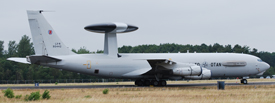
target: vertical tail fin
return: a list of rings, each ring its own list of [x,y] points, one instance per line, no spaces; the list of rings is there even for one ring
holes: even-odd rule
[[[32,36],[35,52],[36,55],[50,55],[54,56],[59,55],[66,55],[75,54],[70,50],[65,45],[59,38],[53,29],[41,13],[43,12],[41,11],[27,11],[29,24],[30,26]]]

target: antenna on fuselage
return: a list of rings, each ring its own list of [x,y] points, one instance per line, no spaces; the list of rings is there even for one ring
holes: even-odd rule
[[[122,57],[118,54],[117,39],[117,33],[124,33],[134,31],[138,29],[138,27],[131,25],[123,23],[101,23],[103,24],[99,24],[89,25],[84,28],[84,29],[91,32],[102,33],[106,34],[105,35],[104,44],[104,54],[112,56]]]

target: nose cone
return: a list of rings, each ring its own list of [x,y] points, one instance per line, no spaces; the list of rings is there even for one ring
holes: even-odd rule
[[[270,65],[269,64],[264,62],[263,65],[263,69],[266,70],[270,68]]]

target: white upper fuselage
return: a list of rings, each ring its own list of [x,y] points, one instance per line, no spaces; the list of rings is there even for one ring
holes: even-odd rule
[[[268,64],[260,60],[260,58],[250,55],[246,54],[226,53],[142,53],[138,54],[119,54],[122,56],[119,58],[106,55],[102,54],[81,54],[61,56],[54,56],[63,60],[57,63],[53,63],[41,64],[43,65],[76,72],[81,73],[98,76],[114,78],[124,78],[124,75],[133,71],[145,68],[152,68],[148,63],[147,59],[167,59],[179,63],[194,63],[207,69],[211,70],[212,77],[219,77],[246,76],[255,75],[265,71],[269,68]],[[229,62],[231,61],[245,61],[247,64],[244,66],[235,66],[237,67],[223,66],[222,63],[225,62]],[[131,77],[134,78],[143,78],[143,76],[139,76],[137,77]],[[93,71],[97,70],[100,72],[96,73]]]

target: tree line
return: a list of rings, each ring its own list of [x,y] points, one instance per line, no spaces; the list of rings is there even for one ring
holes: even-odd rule
[[[83,74],[79,74],[74,72],[62,71],[58,69],[50,68],[32,64],[33,65],[24,64],[5,60],[10,57],[25,57],[29,55],[34,55],[34,49],[33,44],[30,37],[24,35],[18,43],[15,41],[9,41],[8,46],[8,50],[4,50],[4,41],[0,41],[0,80],[30,80],[53,79],[90,79],[99,78],[92,76]],[[163,43],[165,44],[156,45],[154,44],[150,45],[144,44],[146,45],[130,46],[123,46],[118,48],[119,53],[178,53],[178,52],[182,53],[186,53],[187,51],[191,52],[204,53],[216,53],[214,52],[223,53],[227,52],[230,53],[241,53],[254,55],[260,58],[272,66],[263,75],[275,75],[275,69],[274,67],[275,63],[275,52],[270,53],[270,52],[259,51],[255,48],[251,49],[247,46],[241,46],[237,44],[233,46],[229,45],[231,44],[225,45],[221,45],[217,43],[210,45],[203,44],[199,45],[189,45],[191,44],[184,45],[172,43]],[[91,51],[87,50],[85,47],[81,47],[77,50],[72,48],[72,51],[78,54],[84,54],[91,53],[89,54],[98,53],[103,53],[103,50]]]

